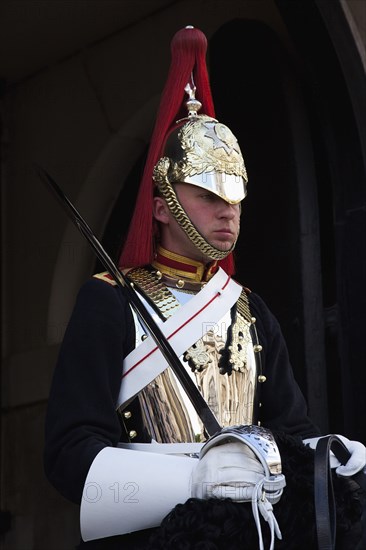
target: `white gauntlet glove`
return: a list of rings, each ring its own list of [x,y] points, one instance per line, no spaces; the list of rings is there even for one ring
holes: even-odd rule
[[[251,502],[253,514],[258,533],[260,550],[264,549],[259,513],[268,524],[271,532],[271,541],[270,550],[274,548],[275,535],[281,540],[281,533],[273,512],[272,505],[279,501],[285,485],[285,479],[281,472],[281,461],[277,446],[271,433],[264,429],[256,426],[227,427],[209,440],[202,449],[199,462],[192,472],[192,479],[191,492],[193,497],[204,499],[215,498],[230,498],[237,502]]]
[[[345,465],[341,464],[332,452],[330,454],[330,467],[335,470],[338,475],[348,477],[354,475],[365,467],[366,463],[366,447],[360,442],[356,441],[352,441],[341,435],[336,434],[346,447],[349,452],[350,452],[351,456]],[[310,448],[315,449],[318,442],[321,438],[326,436],[313,438],[305,439],[304,438],[303,443],[310,446]]]
[[[251,500],[252,487],[263,480],[264,474],[263,467],[254,454],[248,447],[239,442],[231,442],[213,447],[202,457],[193,472],[192,477],[192,496],[199,499],[219,498],[221,499],[230,498],[235,501],[240,502]]]

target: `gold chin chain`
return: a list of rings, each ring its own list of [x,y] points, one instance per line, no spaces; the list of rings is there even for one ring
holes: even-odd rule
[[[222,251],[211,245],[205,239],[194,226],[188,216],[179,202],[177,197],[170,183],[167,178],[167,173],[163,168],[164,163],[159,162],[154,171],[154,178],[156,182],[160,193],[166,201],[170,211],[180,226],[198,250],[205,255],[205,256],[214,260],[222,260],[232,252],[235,247],[236,242],[235,241],[228,251]],[[169,163],[168,159],[165,160]]]

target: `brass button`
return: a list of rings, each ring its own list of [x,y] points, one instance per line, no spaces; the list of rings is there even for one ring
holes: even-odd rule
[[[251,322],[252,324],[256,323],[256,318],[255,317],[251,317]]]
[[[131,430],[129,433],[129,435],[130,439],[134,439],[137,435],[137,432],[135,430]]]
[[[179,279],[176,283],[176,287],[180,289],[184,287],[185,282],[183,280]]]
[[[162,278],[162,274],[158,269],[156,272],[156,276],[158,280],[161,280]]]
[[[123,412],[123,414],[124,418],[129,419],[130,419],[132,415],[131,411],[127,411]]]
[[[141,337],[141,340],[144,341],[148,338],[148,335],[147,334],[143,334]]]
[[[262,346],[259,344],[255,345],[253,348],[255,353],[257,353],[263,350]]]
[[[258,378],[258,382],[260,383],[264,383],[266,380],[266,376],[262,375],[259,375]]]

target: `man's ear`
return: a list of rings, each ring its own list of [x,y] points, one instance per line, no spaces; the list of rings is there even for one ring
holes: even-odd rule
[[[170,223],[169,222],[170,218],[170,214],[169,209],[164,198],[157,196],[153,198],[153,217],[158,221],[164,224]]]

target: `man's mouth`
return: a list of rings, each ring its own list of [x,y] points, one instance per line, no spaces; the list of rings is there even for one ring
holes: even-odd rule
[[[215,231],[214,232],[214,233],[220,236],[233,237],[234,237],[234,235],[233,231],[228,228],[221,228],[223,229],[219,229]]]

